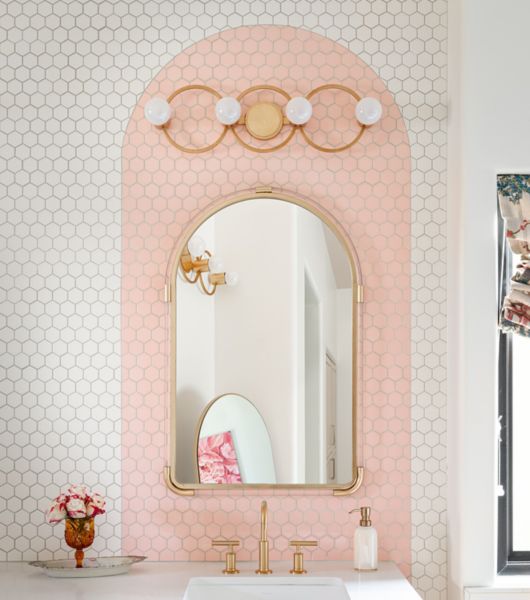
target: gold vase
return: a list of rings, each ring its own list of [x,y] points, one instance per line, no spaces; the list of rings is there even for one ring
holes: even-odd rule
[[[83,568],[84,549],[88,547],[93,543],[94,537],[94,517],[88,517],[86,518],[79,518],[75,519],[71,518],[67,518],[65,524],[65,540],[68,546],[75,549],[76,568]]]

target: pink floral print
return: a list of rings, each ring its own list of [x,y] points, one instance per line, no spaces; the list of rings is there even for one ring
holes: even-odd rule
[[[208,436],[199,439],[198,457],[199,473],[199,477],[200,483],[213,483],[217,484],[230,483],[242,483],[233,439],[230,431],[220,433]]]
[[[506,237],[512,253],[521,256],[512,279],[511,289],[507,291],[500,313],[500,328],[506,333],[514,333],[525,336],[530,338],[530,175],[498,175],[498,194],[500,211],[505,222]]]

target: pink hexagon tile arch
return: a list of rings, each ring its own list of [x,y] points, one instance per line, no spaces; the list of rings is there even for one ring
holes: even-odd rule
[[[161,560],[219,560],[220,554],[210,546],[215,536],[236,536],[243,541],[239,556],[243,560],[256,557],[260,499],[269,500],[272,559],[290,559],[289,538],[310,536],[320,542],[311,555],[313,559],[350,559],[355,524],[347,512],[356,505],[371,504],[380,539],[380,558],[396,560],[403,572],[410,575],[411,549],[410,380],[410,151],[407,134],[399,109],[381,79],[353,53],[329,39],[301,29],[273,26],[253,26],[228,30],[196,43],[175,57],[151,82],[135,109],[129,123],[123,147],[123,254],[122,263],[123,421],[123,552]],[[200,492],[192,498],[176,496],[166,488],[162,474],[166,461],[167,367],[169,360],[167,305],[162,302],[166,268],[174,245],[191,218],[219,199],[265,184],[309,199],[341,225],[359,256],[365,287],[362,332],[361,460],[367,472],[361,491],[350,497],[334,497],[328,492],[275,491]],[[144,104],[154,95],[168,96],[173,90],[190,83],[204,83],[229,96],[258,83],[276,84],[294,95],[334,81],[381,100],[385,117],[346,152],[327,156],[311,148],[298,135],[287,147],[270,154],[253,154],[228,137],[212,152],[196,155],[179,153],[143,117]],[[172,129],[172,135],[183,135],[198,145],[215,136],[216,123],[209,116],[208,99],[190,96],[178,109],[181,122],[185,114],[200,118],[199,131],[192,134]],[[338,146],[351,130],[351,124],[322,104],[316,107],[312,133],[321,140],[331,135]]]

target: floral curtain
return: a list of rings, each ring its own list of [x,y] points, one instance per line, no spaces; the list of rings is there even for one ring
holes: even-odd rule
[[[511,332],[530,337],[530,175],[498,175],[497,186],[500,211],[504,221],[507,241],[514,257],[515,270],[511,278],[511,286],[504,299],[501,310],[500,319],[500,327],[505,332]]]

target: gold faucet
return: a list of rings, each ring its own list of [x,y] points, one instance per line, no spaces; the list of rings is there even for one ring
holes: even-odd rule
[[[257,574],[271,574],[272,570],[269,569],[269,543],[267,539],[267,502],[262,500],[261,507],[261,531],[259,545],[259,565],[256,571]]]

